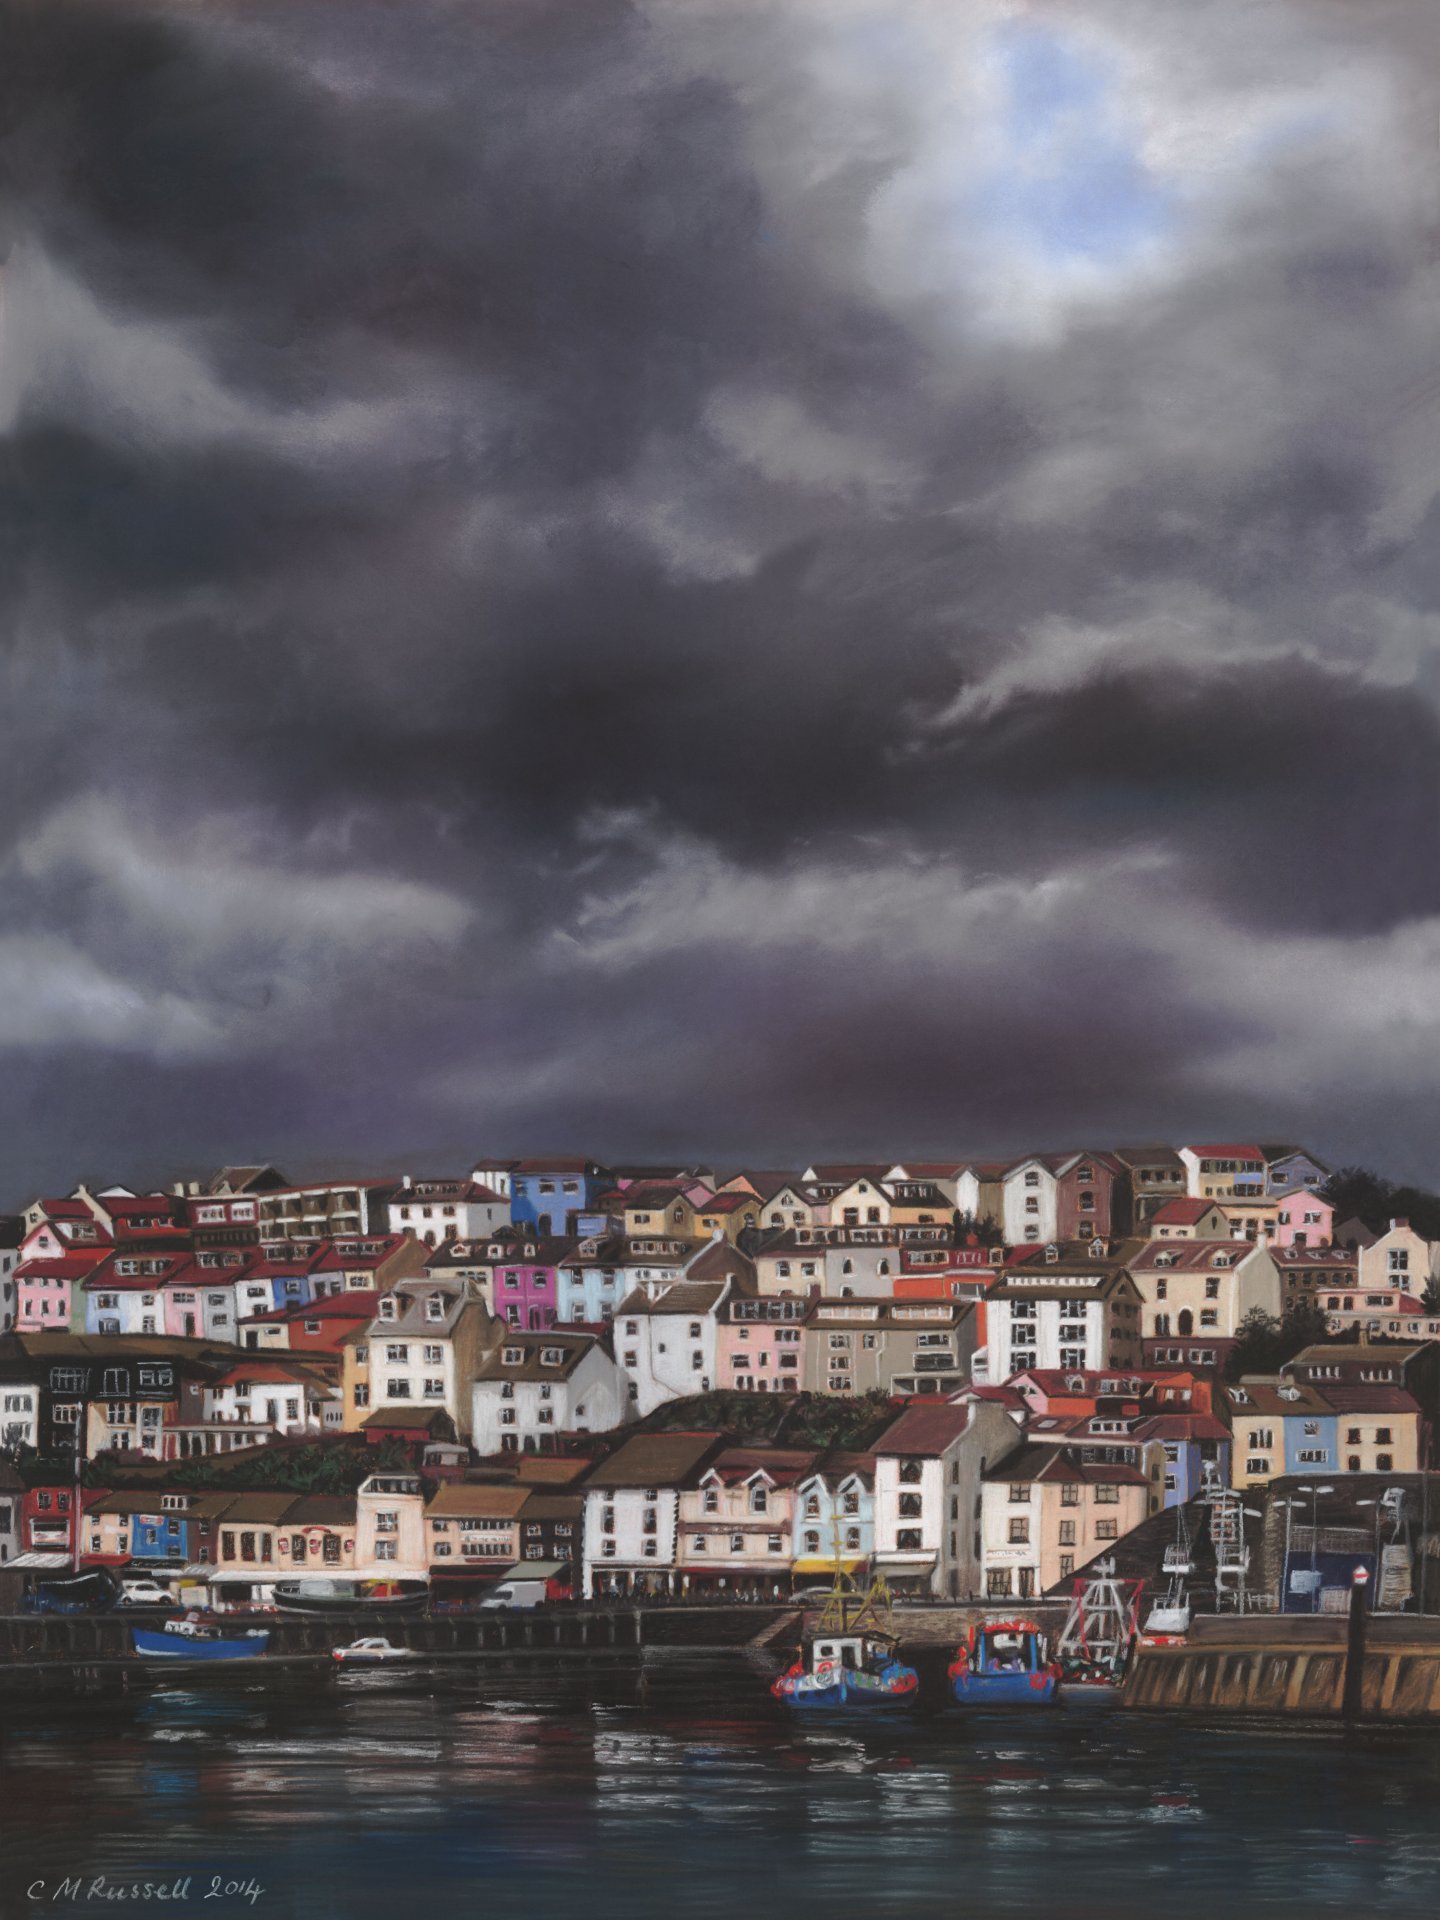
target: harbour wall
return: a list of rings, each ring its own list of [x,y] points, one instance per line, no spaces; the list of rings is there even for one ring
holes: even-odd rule
[[[1126,1680],[1122,1699],[1126,1709],[1210,1714],[1406,1722],[1440,1722],[1440,1618],[1377,1614],[1366,1620],[1363,1646],[1356,1659],[1348,1644],[1348,1621],[1342,1616],[1196,1617],[1183,1647],[1137,1647]],[[1353,1680],[1347,1704],[1347,1676]]]

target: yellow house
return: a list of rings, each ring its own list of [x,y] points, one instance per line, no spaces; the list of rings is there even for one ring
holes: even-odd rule
[[[722,1237],[733,1243],[747,1230],[758,1226],[762,1217],[762,1204],[758,1198],[750,1194],[735,1192],[721,1192],[697,1207],[694,1215],[696,1235],[702,1238]]]
[[[371,1410],[370,1337],[368,1325],[362,1325],[344,1336],[340,1344],[341,1366],[341,1388],[344,1432],[360,1431]]]
[[[658,1233],[691,1240],[709,1237],[709,1233],[698,1230],[696,1207],[678,1187],[646,1184],[627,1189],[622,1196],[624,1209],[624,1231],[627,1237],[651,1237]]]

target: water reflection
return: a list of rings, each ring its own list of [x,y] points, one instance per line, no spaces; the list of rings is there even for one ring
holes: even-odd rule
[[[1292,1914],[1352,1910],[1393,1917],[1433,1912],[1440,1889],[1440,1841],[1431,1814],[1440,1778],[1440,1738],[1399,1734],[1346,1739],[1326,1730],[1240,1735],[1116,1715],[949,1713],[863,1730],[788,1725],[740,1658],[718,1671],[711,1661],[666,1660],[640,1689],[628,1670],[534,1678],[467,1673],[350,1675],[284,1689],[176,1689],[124,1702],[65,1703],[0,1728],[0,1911],[24,1912],[23,1887],[72,1875],[258,1877],[266,1915],[347,1920],[504,1904],[529,1917],[803,1915],[1093,1915]]]

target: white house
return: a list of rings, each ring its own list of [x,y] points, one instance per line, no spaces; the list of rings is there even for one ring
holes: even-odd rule
[[[709,1391],[719,1383],[717,1311],[731,1293],[730,1281],[679,1281],[652,1282],[632,1293],[617,1309],[614,1325],[616,1358],[627,1377],[629,1397],[635,1412],[643,1418],[666,1401]]]
[[[1057,1256],[1003,1269],[1000,1284],[986,1297],[986,1342],[983,1366],[977,1351],[975,1378],[999,1384],[1013,1374],[1034,1367],[1071,1370],[1138,1366],[1141,1358],[1141,1299],[1130,1273],[1097,1256],[1094,1263],[1061,1259]]]
[[[982,1471],[1020,1443],[1019,1429],[1000,1403],[977,1398],[958,1403],[912,1405],[887,1429],[875,1446],[874,1513],[874,1565],[898,1591],[952,1599],[979,1591],[981,1555],[974,1519]]]
[[[590,1596],[673,1592],[676,1584],[677,1534],[680,1491],[698,1486],[701,1473],[725,1443],[721,1434],[636,1434],[593,1470],[585,1482],[582,1541],[585,1595]]]
[[[336,1387],[320,1370],[277,1357],[242,1361],[205,1389],[206,1415],[209,1420],[268,1428],[281,1435],[316,1434],[339,1427],[338,1417],[326,1418],[327,1410],[336,1411],[341,1405]]]
[[[632,1410],[625,1373],[594,1336],[557,1331],[533,1333],[510,1332],[480,1361],[472,1391],[472,1444],[479,1453],[539,1450],[559,1432],[610,1430],[630,1420]]]
[[[1006,1242],[1013,1246],[1035,1243],[1051,1243],[1059,1238],[1059,1183],[1055,1166],[1041,1156],[1033,1156],[1007,1167],[1003,1180],[1001,1227]]]
[[[474,1178],[415,1178],[407,1173],[388,1203],[390,1232],[412,1236],[433,1247],[453,1238],[468,1241],[487,1236],[510,1222],[509,1198]]]

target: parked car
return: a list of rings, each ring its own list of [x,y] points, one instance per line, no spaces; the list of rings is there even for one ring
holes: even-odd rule
[[[546,1581],[542,1579],[513,1579],[502,1582],[479,1602],[479,1610],[529,1609],[544,1605],[546,1598]]]
[[[168,1589],[152,1579],[145,1578],[123,1579],[116,1605],[120,1607],[169,1607],[174,1605],[174,1597]]]

